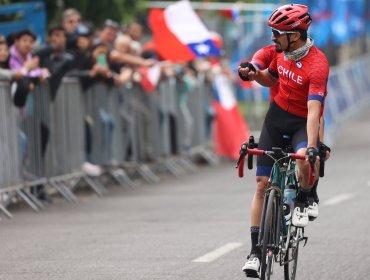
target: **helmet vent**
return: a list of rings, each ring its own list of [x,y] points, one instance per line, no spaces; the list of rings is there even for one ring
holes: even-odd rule
[[[281,18],[274,24],[279,24],[288,19],[288,16],[285,16]]]
[[[294,21],[290,21],[290,22],[284,24],[287,26],[288,26],[294,23]]]
[[[270,19],[273,21],[278,17],[283,14],[280,12],[278,12],[275,16],[273,13],[272,17],[274,18]]]

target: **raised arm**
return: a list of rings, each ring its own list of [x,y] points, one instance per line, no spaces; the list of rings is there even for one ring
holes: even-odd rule
[[[270,87],[274,85],[278,82],[278,78],[274,76],[270,73],[268,69],[263,70],[259,70],[254,64],[250,63],[242,63],[242,64],[238,66],[238,73],[241,79],[245,81],[253,81],[253,80],[266,87]]]

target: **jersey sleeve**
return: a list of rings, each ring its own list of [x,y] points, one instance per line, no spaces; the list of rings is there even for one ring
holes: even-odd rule
[[[264,49],[260,49],[253,55],[251,63],[255,64],[259,69],[260,70],[266,69],[268,66],[270,62],[269,60],[268,62]]]
[[[270,46],[265,47],[260,49],[253,55],[251,63],[255,64],[259,69],[259,70],[263,70],[267,68],[269,68],[268,67],[275,55],[275,47],[270,45]]]
[[[269,73],[276,78],[279,78],[277,68],[277,57],[276,55],[269,65],[268,70]]]
[[[329,64],[325,56],[320,56],[316,61],[311,69],[309,77],[309,82],[308,101],[311,100],[317,100],[321,102],[323,104],[326,96],[327,94],[327,84],[329,72]]]

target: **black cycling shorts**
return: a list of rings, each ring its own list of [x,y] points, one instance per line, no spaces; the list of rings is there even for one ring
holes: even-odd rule
[[[296,153],[301,148],[307,148],[307,131],[306,127],[307,119],[291,114],[280,108],[277,104],[273,102],[270,107],[266,115],[265,119],[258,144],[258,149],[267,150],[271,150],[272,147],[283,147],[284,144],[283,135],[289,136],[293,148]],[[257,156],[257,166],[256,175],[259,176],[271,176],[270,175],[274,161],[269,156]]]

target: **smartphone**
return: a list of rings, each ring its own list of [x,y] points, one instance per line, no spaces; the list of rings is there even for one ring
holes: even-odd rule
[[[103,54],[99,54],[97,58],[97,63],[102,66],[107,66],[107,58],[106,54],[102,53]]]

